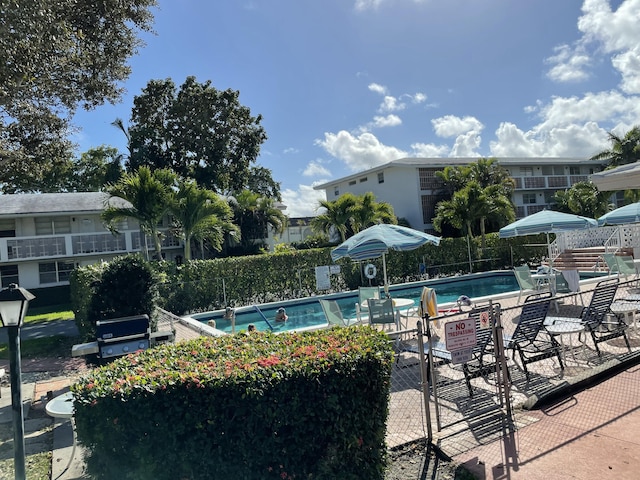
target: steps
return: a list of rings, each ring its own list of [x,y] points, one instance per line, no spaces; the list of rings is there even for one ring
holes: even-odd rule
[[[564,251],[561,255],[554,260],[553,265],[555,269],[562,270],[595,271],[607,272],[608,268],[602,257],[605,252],[605,247],[595,247],[583,248]],[[633,256],[633,248],[622,248],[615,254],[622,255],[628,255]]]

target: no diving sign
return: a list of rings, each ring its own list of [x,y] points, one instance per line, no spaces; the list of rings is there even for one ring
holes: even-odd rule
[[[474,319],[470,318],[460,320],[452,321],[445,324],[445,341],[447,350],[451,351],[465,349],[475,346],[477,341],[476,336],[476,327]]]

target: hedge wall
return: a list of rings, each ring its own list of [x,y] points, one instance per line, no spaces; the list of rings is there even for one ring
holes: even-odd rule
[[[88,472],[95,479],[188,480],[220,478],[239,479],[383,479],[386,456],[385,436],[393,352],[386,334],[369,327],[350,327],[311,332],[275,335],[263,332],[204,338],[172,345],[166,345],[127,356],[94,370],[72,386],[78,442],[85,447]]]

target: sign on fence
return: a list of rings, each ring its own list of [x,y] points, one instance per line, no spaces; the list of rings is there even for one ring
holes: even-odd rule
[[[316,266],[315,269],[316,282],[316,286],[317,290],[327,290],[331,288],[330,273],[329,266]]]
[[[445,341],[447,350],[451,352],[468,348],[475,346],[477,341],[476,335],[475,320],[471,318],[470,318],[447,322],[445,325]]]

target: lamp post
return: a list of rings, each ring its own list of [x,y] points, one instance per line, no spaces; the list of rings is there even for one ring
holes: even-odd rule
[[[9,353],[10,357],[10,376],[14,438],[14,467],[16,480],[25,480],[25,457],[24,424],[21,383],[20,331],[29,303],[35,296],[25,289],[19,287],[14,283],[7,288],[0,290],[0,318],[1,326],[8,328]]]

